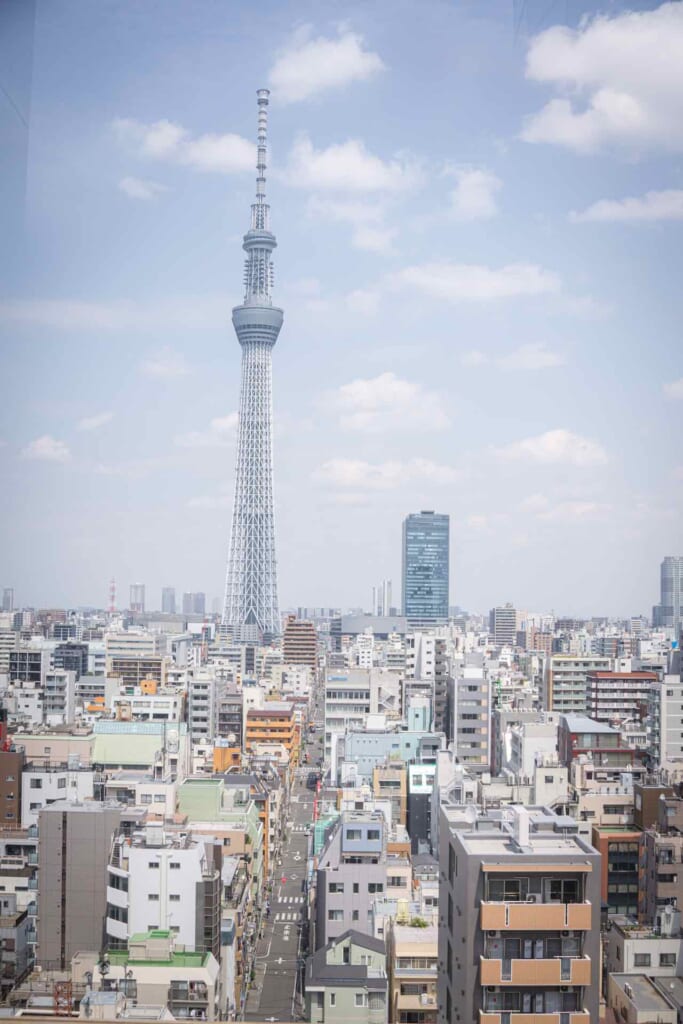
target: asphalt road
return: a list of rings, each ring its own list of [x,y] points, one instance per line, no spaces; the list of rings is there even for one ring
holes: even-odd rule
[[[273,890],[270,896],[270,916],[265,919],[264,934],[258,943],[256,957],[256,975],[248,997],[244,1019],[248,1021],[293,1021],[303,1019],[300,984],[302,963],[308,953],[307,943],[308,921],[305,888],[309,841],[308,830],[313,818],[314,790],[307,788],[307,777],[316,767],[312,764],[297,769],[291,792],[291,799],[280,864],[276,865],[273,877]],[[309,740],[308,747],[313,762],[313,753],[318,751],[317,739],[320,734],[318,730]]]

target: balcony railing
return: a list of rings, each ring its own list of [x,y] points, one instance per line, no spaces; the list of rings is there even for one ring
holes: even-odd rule
[[[480,1011],[480,1017],[479,1024],[590,1024],[590,1014],[586,1011],[566,1011],[550,1013],[526,1013],[510,1011],[490,1012]]]
[[[562,904],[557,903],[493,902],[481,902],[481,928],[486,931],[493,930],[539,931],[590,930],[592,926],[592,906],[590,902]]]
[[[480,958],[481,985],[502,985],[555,987],[563,985],[586,986],[591,984],[592,965],[590,957],[560,957],[545,959],[515,959],[509,960]]]

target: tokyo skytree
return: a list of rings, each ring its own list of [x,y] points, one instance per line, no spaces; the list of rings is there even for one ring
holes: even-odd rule
[[[272,349],[277,340],[283,320],[283,311],[272,304],[273,269],[272,253],[277,243],[269,225],[269,208],[265,196],[268,89],[257,90],[258,118],[256,197],[251,207],[251,225],[242,242],[246,254],[244,276],[245,291],[243,304],[232,309],[232,320],[242,351],[241,381],[234,503],[222,620],[223,624],[233,629],[233,636],[240,640],[268,639],[280,633],[274,529],[272,435]]]

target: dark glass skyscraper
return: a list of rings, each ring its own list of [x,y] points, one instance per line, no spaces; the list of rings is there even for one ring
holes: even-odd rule
[[[403,614],[412,624],[430,624],[447,621],[449,605],[449,516],[431,511],[408,514],[403,523],[403,561],[402,586]]]

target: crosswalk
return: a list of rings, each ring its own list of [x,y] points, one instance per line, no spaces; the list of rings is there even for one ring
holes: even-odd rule
[[[299,921],[301,917],[301,911],[295,912],[285,912],[277,913],[274,918],[275,922]]]
[[[284,895],[279,897],[277,902],[280,904],[299,904],[305,901],[305,896],[288,896]]]
[[[306,824],[298,824],[293,827],[292,831],[301,833],[303,832],[307,832],[310,826]]]

